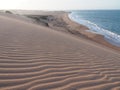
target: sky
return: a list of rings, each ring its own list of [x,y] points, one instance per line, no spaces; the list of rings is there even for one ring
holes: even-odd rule
[[[19,9],[34,10],[78,10],[79,8],[79,10],[83,9],[81,10],[88,9],[120,9],[120,0],[0,0],[0,9]]]

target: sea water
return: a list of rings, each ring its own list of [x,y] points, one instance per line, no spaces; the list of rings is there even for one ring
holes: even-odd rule
[[[90,31],[95,33],[103,35],[106,40],[110,43],[116,46],[120,47],[120,10],[78,10],[74,11],[71,11],[70,15],[69,13],[69,18],[78,23],[86,26],[90,29]]]

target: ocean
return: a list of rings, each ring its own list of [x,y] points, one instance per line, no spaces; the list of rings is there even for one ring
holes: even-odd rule
[[[74,11],[71,11],[70,15],[69,13],[69,18],[78,23],[86,26],[90,29],[89,31],[102,35],[103,35],[106,40],[110,43],[116,46],[120,47],[120,10],[78,10]]]

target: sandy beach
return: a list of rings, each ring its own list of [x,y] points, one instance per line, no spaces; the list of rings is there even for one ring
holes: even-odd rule
[[[11,11],[16,14],[0,13],[0,90],[120,90],[120,48],[110,44],[104,40],[103,36],[87,32],[88,28],[82,25],[80,25],[72,21],[68,17],[68,13],[64,12],[48,12],[40,11],[32,12],[22,11],[16,12],[18,11]]]

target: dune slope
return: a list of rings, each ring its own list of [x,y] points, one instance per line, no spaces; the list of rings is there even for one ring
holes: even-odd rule
[[[76,37],[55,31],[51,29],[41,26],[39,26],[19,20],[6,17],[0,16],[0,90],[78,90],[120,90],[120,54],[111,50],[108,48],[102,47],[97,44],[94,44],[89,41],[86,40],[86,41],[81,38],[77,39]]]

